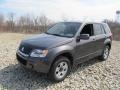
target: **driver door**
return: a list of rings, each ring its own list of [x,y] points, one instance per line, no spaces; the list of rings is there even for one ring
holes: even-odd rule
[[[88,24],[84,26],[80,34],[89,34],[90,36],[91,37],[87,40],[82,39],[81,38],[79,42],[76,42],[75,52],[76,60],[80,62],[80,63],[86,61],[88,58],[89,60],[90,55],[91,55],[96,51],[95,48],[95,37],[93,35],[93,24]]]

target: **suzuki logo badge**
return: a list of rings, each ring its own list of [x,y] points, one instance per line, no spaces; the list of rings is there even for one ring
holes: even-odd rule
[[[24,51],[24,47],[22,47],[21,51]]]

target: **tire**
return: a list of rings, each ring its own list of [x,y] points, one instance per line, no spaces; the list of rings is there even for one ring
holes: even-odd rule
[[[98,58],[101,58],[99,59],[103,61],[107,60],[110,52],[110,46],[106,45],[104,48],[104,49],[101,56]]]
[[[64,80],[69,73],[70,72],[70,68],[71,66],[70,61],[67,57],[61,56],[59,57],[58,57],[52,65],[50,70],[48,74],[49,79],[53,80],[51,81],[59,82]]]

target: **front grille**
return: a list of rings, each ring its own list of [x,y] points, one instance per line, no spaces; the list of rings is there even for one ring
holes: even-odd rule
[[[26,45],[20,45],[19,50],[23,53],[29,55],[32,49],[32,48]]]
[[[26,65],[27,63],[27,61],[22,58],[21,57],[17,55],[17,59],[21,64]]]

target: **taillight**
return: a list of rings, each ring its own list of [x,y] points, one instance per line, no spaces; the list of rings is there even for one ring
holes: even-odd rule
[[[113,36],[112,38],[112,33],[110,33],[110,38],[112,42]]]

